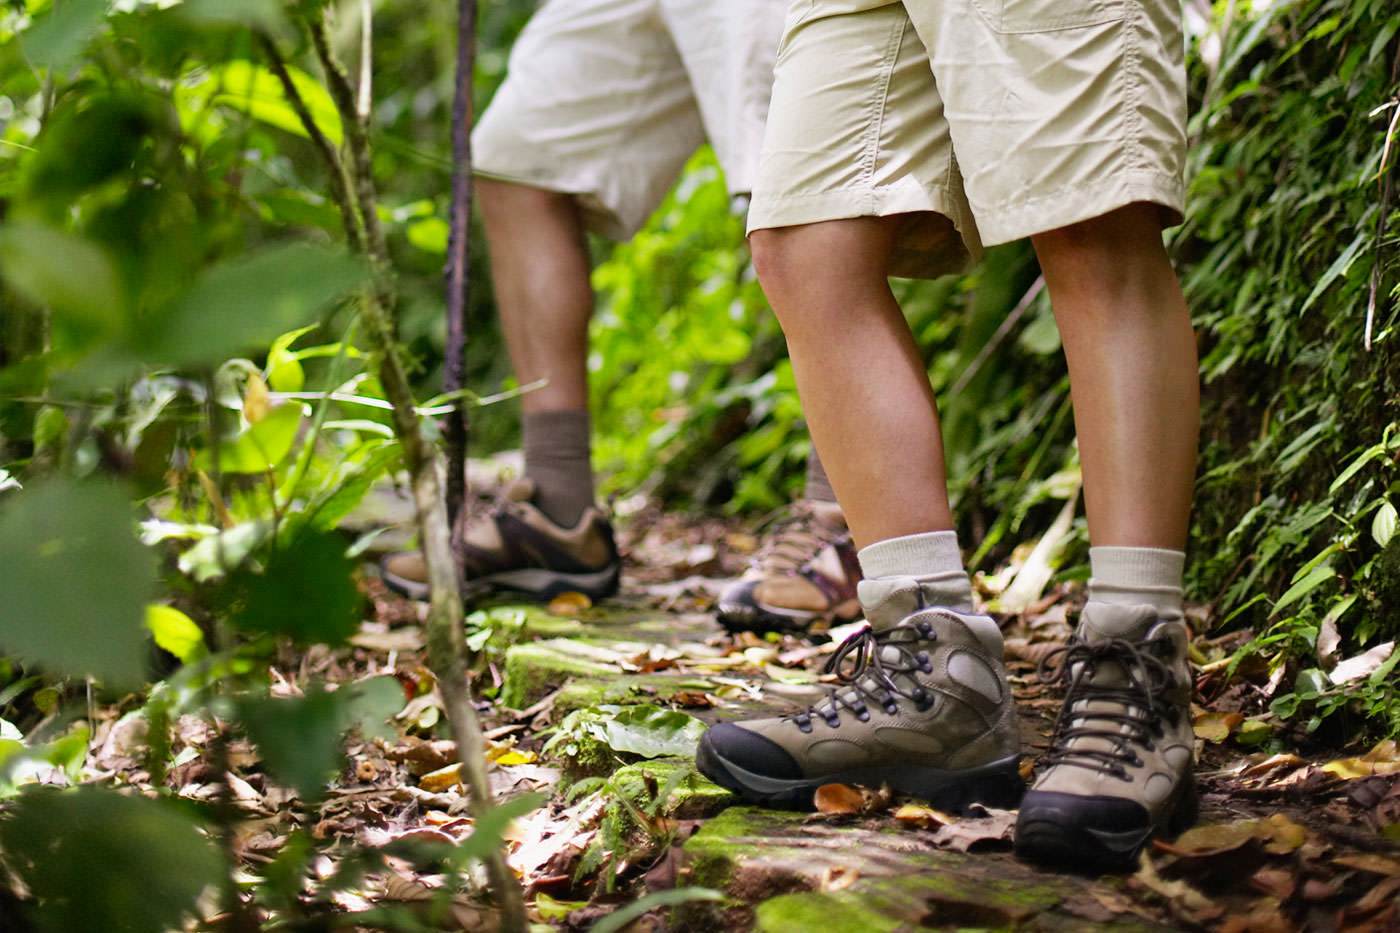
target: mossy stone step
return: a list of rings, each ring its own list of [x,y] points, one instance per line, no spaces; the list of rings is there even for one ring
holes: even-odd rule
[[[1106,894],[1112,891],[1111,883],[1043,872],[1003,852],[979,852],[975,856],[936,847],[929,831],[906,828],[889,819],[844,817],[838,820],[746,807],[731,807],[706,823],[684,846],[687,863],[685,884],[724,890],[730,902],[693,902],[675,909],[675,930],[753,930],[776,933],[818,930],[829,933],[938,929],[975,930],[1167,930],[1138,917],[1115,918],[1095,900],[1089,888],[1099,885]]]

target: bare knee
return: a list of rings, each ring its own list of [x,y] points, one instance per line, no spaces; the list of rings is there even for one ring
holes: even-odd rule
[[[756,272],[770,302],[781,318],[787,307],[858,295],[873,289],[886,289],[886,271],[895,228],[889,218],[863,217],[780,228],[755,230],[749,237]]]

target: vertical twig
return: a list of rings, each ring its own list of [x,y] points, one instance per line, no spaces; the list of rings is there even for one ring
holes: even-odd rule
[[[448,721],[457,745],[461,777],[469,789],[471,814],[479,820],[493,805],[485,763],[486,745],[471,700],[468,677],[469,652],[462,623],[464,608],[444,497],[442,471],[432,446],[424,437],[411,388],[397,346],[393,318],[394,302],[389,255],[377,217],[377,201],[371,170],[367,123],[360,115],[350,82],[331,52],[323,23],[307,24],[333,100],[345,126],[346,144],[353,170],[346,170],[340,155],[328,146],[317,146],[332,176],[348,177],[354,185],[332,185],[335,197],[354,197],[352,206],[342,205],[342,215],[352,217],[362,252],[370,258],[375,282],[363,295],[362,314],[371,346],[378,359],[381,385],[392,409],[395,432],[401,444],[415,506],[415,514],[429,578],[430,603],[426,629],[429,662],[441,690]],[[486,864],[500,908],[502,929],[510,933],[523,933],[527,928],[523,893],[499,846],[486,857]],[[279,76],[289,100],[304,123],[310,120],[310,112],[283,68]],[[277,53],[270,40],[264,43],[272,57]]]
[[[470,220],[472,200],[470,129],[472,124],[472,83],[475,55],[476,0],[459,0],[456,75],[452,117],[453,174],[449,226],[448,260],[445,271],[447,320],[444,387],[448,393],[464,388],[465,370],[467,300],[470,286]],[[454,412],[448,418],[446,434],[447,480],[446,500],[453,536],[454,554],[459,554],[466,521],[464,506],[467,495],[466,461],[469,430],[468,401],[464,398],[457,398]]]

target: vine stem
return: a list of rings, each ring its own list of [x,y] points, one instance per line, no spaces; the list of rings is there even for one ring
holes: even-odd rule
[[[345,72],[333,55],[323,22],[307,22],[308,33],[343,125],[350,166],[320,133],[284,65],[279,68],[280,54],[268,36],[261,37],[286,96],[313,139],[333,180],[331,191],[347,224],[347,239],[370,259],[373,283],[363,291],[361,305],[367,338],[378,361],[379,375],[408,472],[420,542],[428,572],[430,598],[426,628],[428,660],[442,694],[447,719],[457,746],[460,775],[469,792],[469,811],[478,822],[494,805],[486,772],[486,743],[471,699],[468,669],[470,653],[462,623],[465,614],[459,570],[453,554],[442,467],[424,433],[395,337],[395,307],[391,264],[377,215],[377,198],[371,171],[368,128]],[[522,890],[499,845],[488,853],[485,862],[500,909],[502,931],[523,933],[528,927]]]

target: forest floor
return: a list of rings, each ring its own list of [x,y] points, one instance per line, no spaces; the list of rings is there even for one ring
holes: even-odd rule
[[[657,906],[623,927],[632,931],[691,930],[842,931],[937,929],[1095,930],[1358,931],[1400,930],[1400,755],[1393,744],[1310,754],[1277,751],[1247,725],[1266,706],[1267,671],[1254,683],[1224,663],[1234,641],[1198,635],[1195,713],[1202,807],[1199,825],[1179,839],[1155,844],[1135,871],[1098,877],[1047,871],[1014,858],[1009,842],[1015,812],[989,810],[958,819],[874,788],[825,787],[812,814],[745,807],[694,772],[690,754],[703,723],[809,702],[827,688],[819,671],[843,631],[807,638],[730,635],[714,623],[712,602],[758,546],[752,525],[636,509],[617,521],[626,563],[621,596],[597,606],[564,597],[546,607],[494,602],[468,617],[469,636],[481,652],[479,712],[491,743],[491,780],[501,799],[533,791],[546,801],[508,831],[509,859],[525,888],[532,921],[562,930],[585,930],[649,894]],[[410,696],[391,739],[351,741],[347,768],[324,801],[305,806],[263,775],[253,751],[233,749],[231,782],[246,817],[233,844],[251,874],[265,870],[297,827],[319,840],[374,847],[402,838],[457,841],[472,833],[423,651],[422,605],[388,592],[368,563],[364,583],[375,611],[348,649],[287,656],[272,678],[289,695],[311,680],[350,681],[393,673]],[[1068,634],[1078,588],[1049,589],[1023,613],[1001,616],[1024,732],[1027,772],[1043,749],[1060,701],[1036,676],[1036,661]],[[400,869],[371,876],[358,889],[332,892],[333,908],[353,913],[381,904],[428,900],[445,880],[401,862]],[[178,725],[175,790],[196,800],[211,783],[210,764],[198,754],[209,725],[193,718]],[[90,765],[111,776],[137,766],[112,717],[99,732]],[[490,930],[497,926],[489,907],[462,896],[432,922],[436,929]],[[372,521],[403,519],[389,495]],[[983,591],[1004,585],[1004,579],[980,581]]]

